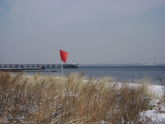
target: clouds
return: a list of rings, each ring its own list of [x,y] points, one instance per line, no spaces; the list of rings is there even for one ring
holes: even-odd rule
[[[14,23],[19,29],[24,31],[25,30],[31,32],[32,30],[37,31],[39,31],[44,30],[48,32],[56,31],[58,32],[60,30],[64,31],[71,27],[74,28],[79,27],[80,29],[87,25],[90,26],[95,25],[91,28],[95,27],[94,28],[98,25],[105,25],[119,21],[130,17],[131,16],[137,16],[140,14],[142,14],[147,11],[154,9],[163,5],[165,5],[165,1],[163,0],[156,0],[158,1],[153,0],[147,1],[149,0],[121,0],[117,1],[105,0],[46,0],[48,1],[42,0],[20,0],[10,1],[8,0],[8,3],[11,7],[11,11],[7,14],[10,16],[12,23]]]
[[[44,24],[49,23],[61,25],[73,24],[77,23],[78,24],[85,22],[83,23],[90,21],[95,21],[95,19],[100,19],[100,17],[108,19],[111,17],[113,18],[122,16],[131,16],[131,15],[143,13],[152,9],[165,5],[165,1],[163,0],[123,0],[91,0],[40,0],[20,0],[10,1],[8,0],[8,3],[11,7],[10,15],[13,19],[14,20],[19,21],[26,24],[29,23],[36,23],[34,24],[40,23]]]
[[[101,61],[104,63],[112,62],[113,63],[133,61],[137,61],[135,55],[141,56],[141,51],[145,52],[149,43],[152,46],[158,45],[155,49],[161,48],[155,53],[150,46],[149,53],[138,59],[142,62],[146,56],[152,56],[152,54],[159,55],[162,51],[163,42],[165,38],[163,34],[165,25],[164,23],[165,19],[164,13],[165,9],[165,0],[13,0],[1,0],[0,5],[0,53],[0,57],[5,57],[4,62],[26,63],[30,62],[39,63],[37,62],[46,63],[51,63],[53,57],[58,59],[58,55],[50,55],[50,52],[58,51],[61,47],[71,52],[71,58],[74,58],[83,63],[91,63],[95,61]],[[106,53],[110,53],[108,59],[103,56]],[[130,60],[123,60],[121,56],[125,56]],[[123,51],[122,54],[120,51],[116,52],[117,47]],[[19,57],[12,58],[16,53]],[[159,57],[161,62],[165,60],[162,61],[163,55]],[[92,61],[87,59],[92,56]],[[148,59],[148,61],[156,61],[154,60]],[[27,57],[23,57],[25,53]],[[87,52],[92,53],[87,55]],[[12,46],[8,46],[9,43]],[[99,48],[102,51],[98,51]]]
[[[12,0],[7,0],[8,3],[11,8],[10,7],[10,12],[8,12],[8,14],[13,22],[14,23],[18,23],[23,26],[30,27],[28,26],[35,27],[40,27],[41,25],[46,27],[50,30],[53,26],[54,27],[58,28],[58,26],[79,25],[81,24],[92,23],[105,22],[113,20],[114,21],[134,15],[137,15],[158,7],[163,6],[165,5],[165,1],[163,0],[123,0],[89,0],[37,0],[18,0],[10,1]]]

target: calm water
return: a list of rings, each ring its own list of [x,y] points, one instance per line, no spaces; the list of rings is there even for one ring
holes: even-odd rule
[[[85,74],[86,76],[91,77],[103,77],[108,76],[113,77],[114,81],[123,81],[136,82],[136,80],[146,78],[152,81],[152,83],[157,84],[161,84],[165,85],[165,66],[81,66],[77,69],[64,69],[64,74],[67,74],[73,72],[80,72]]]
[[[147,78],[148,79],[154,84],[158,84],[165,85],[165,66],[81,66],[77,69],[64,69],[64,73],[65,75],[73,72],[78,72],[82,73],[86,76],[91,77],[104,77],[108,76],[113,78],[114,81],[134,82],[135,82],[139,79]],[[58,74],[61,72],[46,72],[46,74]]]

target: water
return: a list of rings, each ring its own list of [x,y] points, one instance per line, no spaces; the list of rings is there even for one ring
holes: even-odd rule
[[[165,85],[165,66],[81,66],[77,69],[64,69],[64,74],[67,74],[73,72],[79,72],[84,74],[89,77],[112,77],[114,81],[129,82],[136,82],[136,80],[143,79],[145,79],[144,78],[149,80],[153,83],[156,84],[160,84]]]
[[[113,81],[126,82],[135,82],[140,79],[145,79],[143,78],[150,80],[152,84],[158,84],[165,85],[165,66],[79,66],[79,68],[77,69],[64,69],[64,74],[66,75],[70,73],[75,72],[83,73],[85,76],[90,77],[112,77],[113,79]],[[59,72],[44,72],[47,74],[60,74],[60,69]]]

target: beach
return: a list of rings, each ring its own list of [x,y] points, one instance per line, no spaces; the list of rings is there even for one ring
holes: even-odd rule
[[[45,75],[41,74],[29,75],[25,73],[12,73],[0,72],[0,84],[1,92],[0,90],[1,100],[1,110],[0,121],[3,123],[42,123],[46,124],[59,123],[69,124],[73,123],[77,124],[80,123],[84,124],[89,123],[105,124],[126,123],[165,123],[165,107],[164,86],[158,85],[153,85],[147,80],[139,80],[139,84],[131,83],[114,82],[112,78],[108,77],[100,78],[89,78],[77,73],[73,73],[66,76],[54,75]]]
[[[165,124],[165,34],[165,0],[69,0],[0,0],[0,124]]]

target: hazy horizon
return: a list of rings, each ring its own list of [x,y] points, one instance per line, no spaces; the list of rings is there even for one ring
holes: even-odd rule
[[[73,60],[81,64],[127,64],[131,63],[152,64],[156,63],[159,64],[165,64],[165,0],[111,0],[13,0],[0,0],[0,64],[27,64],[36,63],[40,64],[55,63],[60,63],[59,49],[62,49],[70,53],[68,62]]]

